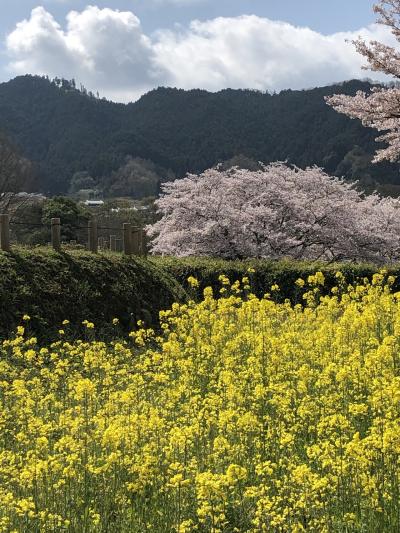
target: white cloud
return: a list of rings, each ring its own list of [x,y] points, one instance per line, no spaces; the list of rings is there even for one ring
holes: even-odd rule
[[[356,77],[364,77],[368,75],[361,67],[363,60],[346,40],[362,35],[365,39],[376,39],[393,44],[393,37],[383,26],[373,25],[353,33],[338,33],[326,36],[306,28],[254,16],[244,16],[232,18],[217,18],[206,22],[193,21],[187,29],[161,30],[151,36],[144,34],[139,19],[132,13],[89,6],[81,12],[72,11],[68,14],[65,29],[42,6],[33,10],[30,18],[17,24],[13,32],[8,35],[6,43],[10,61],[9,68],[14,74],[35,73],[73,77],[105,96],[122,101],[134,99],[156,85],[170,85],[185,88],[202,88],[217,90],[228,87],[278,90],[290,87],[294,89],[321,85]]]
[[[65,31],[43,7],[38,7],[33,10],[30,18],[18,23],[14,31],[8,35],[6,42],[8,52],[11,57],[10,70],[15,73],[33,73],[55,75],[71,78],[75,77],[90,88],[97,89],[111,98],[115,93],[123,100],[136,97],[162,78],[167,80],[167,75],[161,66],[157,66],[152,42],[142,31],[139,19],[132,12],[124,12],[108,9],[100,9],[95,6],[88,6],[83,12],[71,11],[68,17]]]
[[[388,41],[388,36],[381,26],[374,25],[355,34],[342,33],[326,36],[312,30],[255,16],[243,16],[235,18],[219,18],[205,22],[193,21],[188,30],[182,33],[169,31],[159,32],[155,47],[157,59],[160,65],[168,65],[177,85],[184,88],[204,86],[212,90],[228,87],[236,88],[247,87],[263,90],[278,90],[286,88],[301,88],[325,84],[359,76],[365,77],[366,73],[361,71],[362,59],[345,39],[354,39],[359,33],[368,38],[377,38]]]

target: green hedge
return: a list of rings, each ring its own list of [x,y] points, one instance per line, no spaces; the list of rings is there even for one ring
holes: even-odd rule
[[[21,322],[23,314],[30,315],[29,327],[31,332],[44,340],[55,338],[64,320],[70,320],[69,333],[82,335],[82,320],[94,321],[97,331],[104,337],[115,333],[115,328],[112,324],[113,318],[119,318],[122,330],[126,331],[133,327],[140,318],[148,325],[156,325],[159,311],[171,306],[173,302],[186,299],[185,290],[164,270],[152,263],[143,259],[129,258],[115,254],[102,254],[96,255],[78,251],[59,254],[44,248],[35,250],[18,249],[9,254],[0,253],[0,337],[8,336]]]
[[[327,293],[337,282],[335,275],[338,270],[342,272],[347,282],[352,283],[365,277],[371,279],[373,274],[379,271],[379,267],[368,264],[355,264],[351,263],[331,264],[324,262],[311,262],[287,260],[276,261],[268,260],[227,261],[218,259],[200,258],[182,258],[178,260],[174,258],[167,257],[163,258],[152,258],[153,262],[165,270],[183,286],[188,291],[187,277],[192,276],[200,282],[199,293],[207,286],[213,287],[214,294],[218,294],[221,284],[218,279],[221,274],[225,274],[232,283],[237,280],[241,280],[244,275],[250,277],[251,291],[259,297],[263,297],[265,293],[270,291],[272,285],[277,284],[281,289],[273,295],[276,300],[283,301],[287,298],[296,303],[301,302],[304,290],[300,290],[295,283],[299,277],[307,281],[308,276],[320,270],[324,273],[326,281],[322,292]],[[394,290],[400,290],[400,266],[391,266],[386,269],[398,278],[394,286]],[[249,274],[248,269],[256,271]]]
[[[329,264],[318,262],[272,261],[261,260],[231,261],[203,258],[152,258],[148,260],[136,258],[127,258],[118,254],[90,254],[86,252],[74,251],[58,254],[47,248],[34,249],[17,249],[10,254],[0,253],[0,338],[8,337],[20,323],[24,314],[30,315],[29,327],[31,333],[46,341],[57,337],[62,321],[66,319],[70,320],[69,335],[83,335],[82,320],[88,320],[95,323],[97,334],[104,338],[115,336],[116,332],[125,333],[135,326],[138,319],[143,320],[147,326],[157,326],[159,311],[170,307],[174,301],[184,301],[190,296],[200,297],[205,286],[212,286],[216,295],[222,285],[218,279],[221,274],[227,275],[232,283],[244,276],[249,276],[252,290],[257,296],[262,297],[276,282],[281,290],[273,295],[279,301],[289,298],[296,303],[302,301],[302,291],[294,283],[300,277],[304,279],[319,270],[325,274],[326,282],[323,291],[327,292],[336,284],[335,273],[340,269],[349,283],[365,277],[370,278],[379,269],[375,266],[364,264]],[[390,273],[398,277],[393,289],[400,290],[400,266],[388,267]],[[195,277],[201,285],[197,291],[191,290],[186,280],[190,276]],[[112,318],[119,318],[120,330],[112,325]],[[249,268],[255,271],[249,274]]]

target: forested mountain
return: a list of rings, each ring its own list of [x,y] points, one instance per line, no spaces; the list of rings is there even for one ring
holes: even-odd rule
[[[60,193],[68,191],[73,173],[85,171],[105,188],[112,189],[119,169],[124,168],[124,181],[132,158],[146,160],[151,176],[156,171],[161,178],[181,177],[188,171],[197,172],[238,155],[267,163],[276,160],[286,160],[302,167],[315,164],[323,166],[328,172],[351,179],[359,178],[365,183],[400,184],[399,165],[387,164],[372,165],[370,161],[376,148],[375,131],[364,128],[359,121],[353,121],[333,111],[324,101],[324,96],[339,93],[353,94],[358,90],[370,90],[371,84],[355,80],[338,85],[301,91],[286,90],[278,94],[269,94],[247,90],[225,90],[215,93],[199,90],[186,91],[168,88],[159,88],[148,93],[137,102],[126,105],[102,100],[77,89],[73,83],[62,80],[51,81],[46,78],[31,76],[22,76],[0,85],[0,127],[19,148],[23,155],[39,165],[41,178],[40,185],[41,192]]]

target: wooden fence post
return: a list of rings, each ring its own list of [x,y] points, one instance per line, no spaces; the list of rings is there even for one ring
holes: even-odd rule
[[[132,228],[130,223],[124,223],[123,226],[123,253],[126,255],[131,255],[132,251]]]
[[[135,255],[140,255],[140,242],[139,235],[140,237],[140,232],[139,228],[133,226],[132,231],[132,253]]]
[[[143,231],[142,229],[138,229],[138,254],[139,256],[143,256]]]
[[[115,252],[117,251],[117,236],[115,235],[111,235],[110,238],[110,251]]]
[[[98,240],[97,221],[94,219],[90,219],[88,222],[88,250],[93,253],[97,253],[98,251]]]
[[[9,252],[10,250],[10,245],[9,224],[10,216],[7,214],[0,214],[0,242],[1,250],[4,251]]]
[[[141,230],[140,238],[141,254],[143,257],[147,257],[147,238],[146,233],[144,229]]]
[[[61,223],[60,218],[52,218],[51,221],[51,240],[52,246],[55,251],[60,252],[61,248]]]

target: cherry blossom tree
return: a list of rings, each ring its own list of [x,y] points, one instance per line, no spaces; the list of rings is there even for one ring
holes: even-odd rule
[[[179,256],[217,256],[231,259],[253,257],[341,260],[365,260],[377,262],[391,262],[400,258],[400,200],[389,198],[382,199],[376,194],[365,196],[352,184],[328,175],[318,167],[308,168],[304,170],[281,163],[275,163],[256,171],[233,168],[228,170],[210,169],[199,175],[188,175],[186,178],[163,184],[163,195],[155,202],[161,219],[147,228],[152,244],[152,253]]]
[[[375,140],[388,144],[385,148],[377,150],[374,160],[376,162],[387,160],[394,162],[400,158],[400,89],[397,85],[393,87],[373,87],[370,94],[360,91],[354,96],[342,95],[335,95],[327,98],[328,104],[338,111],[352,118],[360,119],[364,126],[374,128],[383,133]],[[367,62],[363,69],[379,72],[400,79],[400,52],[393,47],[384,44],[377,41],[366,42],[360,38],[352,42],[358,52],[365,57]],[[374,10],[378,15],[378,23],[387,26],[391,31],[396,40],[400,42],[400,0],[381,0],[374,6]]]

